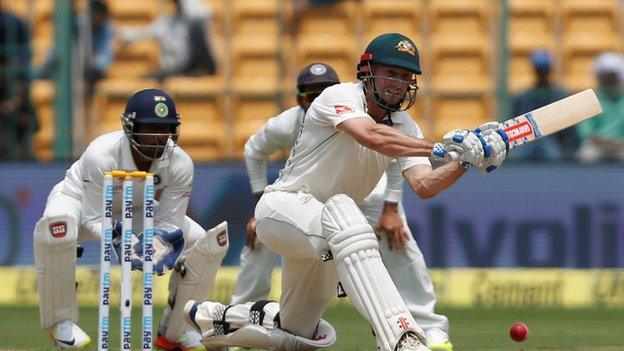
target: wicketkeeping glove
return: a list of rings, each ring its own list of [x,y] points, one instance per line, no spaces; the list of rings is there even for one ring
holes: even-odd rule
[[[173,269],[174,265],[181,254],[185,244],[185,239],[181,228],[171,232],[162,229],[154,228],[153,253],[153,259],[154,265],[153,270],[156,275],[163,275],[165,271]],[[133,249],[137,257],[132,259],[132,265],[133,269],[142,270],[143,258],[144,233],[137,235],[138,241],[133,245]]]

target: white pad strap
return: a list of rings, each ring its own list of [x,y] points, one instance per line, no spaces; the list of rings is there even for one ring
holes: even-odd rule
[[[400,337],[407,331],[414,331],[420,338],[424,338],[424,334],[411,315],[381,260],[378,241],[366,219],[353,200],[345,195],[336,195],[327,201],[321,215],[323,230],[333,254],[339,277],[347,295],[362,315],[366,317],[371,324],[376,334],[379,346],[384,351],[393,351]]]
[[[35,227],[34,234],[35,261],[37,273],[41,326],[45,329],[49,329],[62,320],[78,321],[78,315],[75,272],[77,239],[78,233],[76,221],[70,216],[63,214],[45,216],[38,221]]]
[[[176,265],[169,281],[169,292],[170,296],[169,303],[172,309],[165,322],[166,328],[165,336],[168,340],[176,341],[181,337],[186,327],[184,320],[184,305],[190,300],[204,300],[209,296],[218,270],[229,246],[228,231],[228,225],[225,221],[209,230],[189,248],[183,252]]]
[[[190,308],[189,315],[196,326],[201,330],[203,337],[202,343],[209,349],[228,346],[235,346],[249,348],[258,348],[272,350],[297,351],[309,351],[332,346],[336,340],[336,333],[333,327],[327,322],[321,319],[318,325],[313,338],[309,339],[292,334],[279,328],[276,324],[279,307],[278,303],[265,301],[228,306],[215,302],[206,301],[202,303],[197,303]]]

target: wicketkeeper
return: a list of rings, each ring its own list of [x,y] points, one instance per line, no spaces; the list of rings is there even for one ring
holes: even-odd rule
[[[180,350],[203,349],[198,332],[188,326],[183,319],[183,306],[188,300],[203,299],[209,294],[217,271],[229,245],[226,221],[207,231],[185,215],[191,193],[194,171],[193,162],[186,152],[177,146],[180,121],[173,99],[165,92],[157,89],[145,89],[137,92],[128,100],[122,116],[123,130],[109,133],[96,138],[66,173],[65,178],[54,187],[48,197],[44,213],[34,229],[34,246],[40,304],[41,326],[47,330],[58,347],[65,349],[79,349],[89,344],[91,338],[79,327],[75,272],[77,244],[84,240],[101,240],[103,178],[106,172],[117,170],[150,172],[154,174],[156,204],[154,222],[154,272],[160,275],[174,268],[169,283],[169,297],[163,320],[160,324],[155,345],[166,350]],[[121,188],[122,179],[115,179],[113,219],[117,223],[113,232],[113,243],[118,256],[120,242]],[[142,221],[134,221],[133,269],[141,269],[142,245]],[[143,186],[134,186],[135,211],[142,211]]]

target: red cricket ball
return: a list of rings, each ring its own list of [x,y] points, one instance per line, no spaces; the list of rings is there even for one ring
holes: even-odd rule
[[[512,339],[516,342],[522,342],[527,339],[528,335],[528,330],[527,326],[523,323],[519,322],[515,322],[510,328],[509,332],[511,339]]]

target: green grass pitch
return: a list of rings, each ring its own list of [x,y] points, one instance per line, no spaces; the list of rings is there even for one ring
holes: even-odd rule
[[[493,309],[439,309],[449,317],[451,325],[451,336],[456,351],[497,350],[527,351],[532,350],[575,350],[608,351],[624,350],[624,310],[618,309],[553,310],[547,309],[521,310]],[[39,328],[39,318],[37,309],[33,307],[22,307],[0,306],[0,350],[54,350],[52,343],[45,332]],[[374,340],[369,327],[350,305],[338,304],[329,308],[325,316],[336,328],[338,333],[338,341],[332,350],[375,350]],[[81,308],[81,325],[93,339],[90,349],[94,349],[97,335],[97,308]],[[522,321],[528,325],[530,332],[528,340],[522,343],[515,343],[508,337],[508,328],[514,321]],[[118,349],[118,309],[111,307],[111,327],[113,338],[112,343],[113,349]],[[135,307],[133,318],[134,345],[138,350],[140,309]],[[160,309],[155,309],[155,319],[160,321]]]

